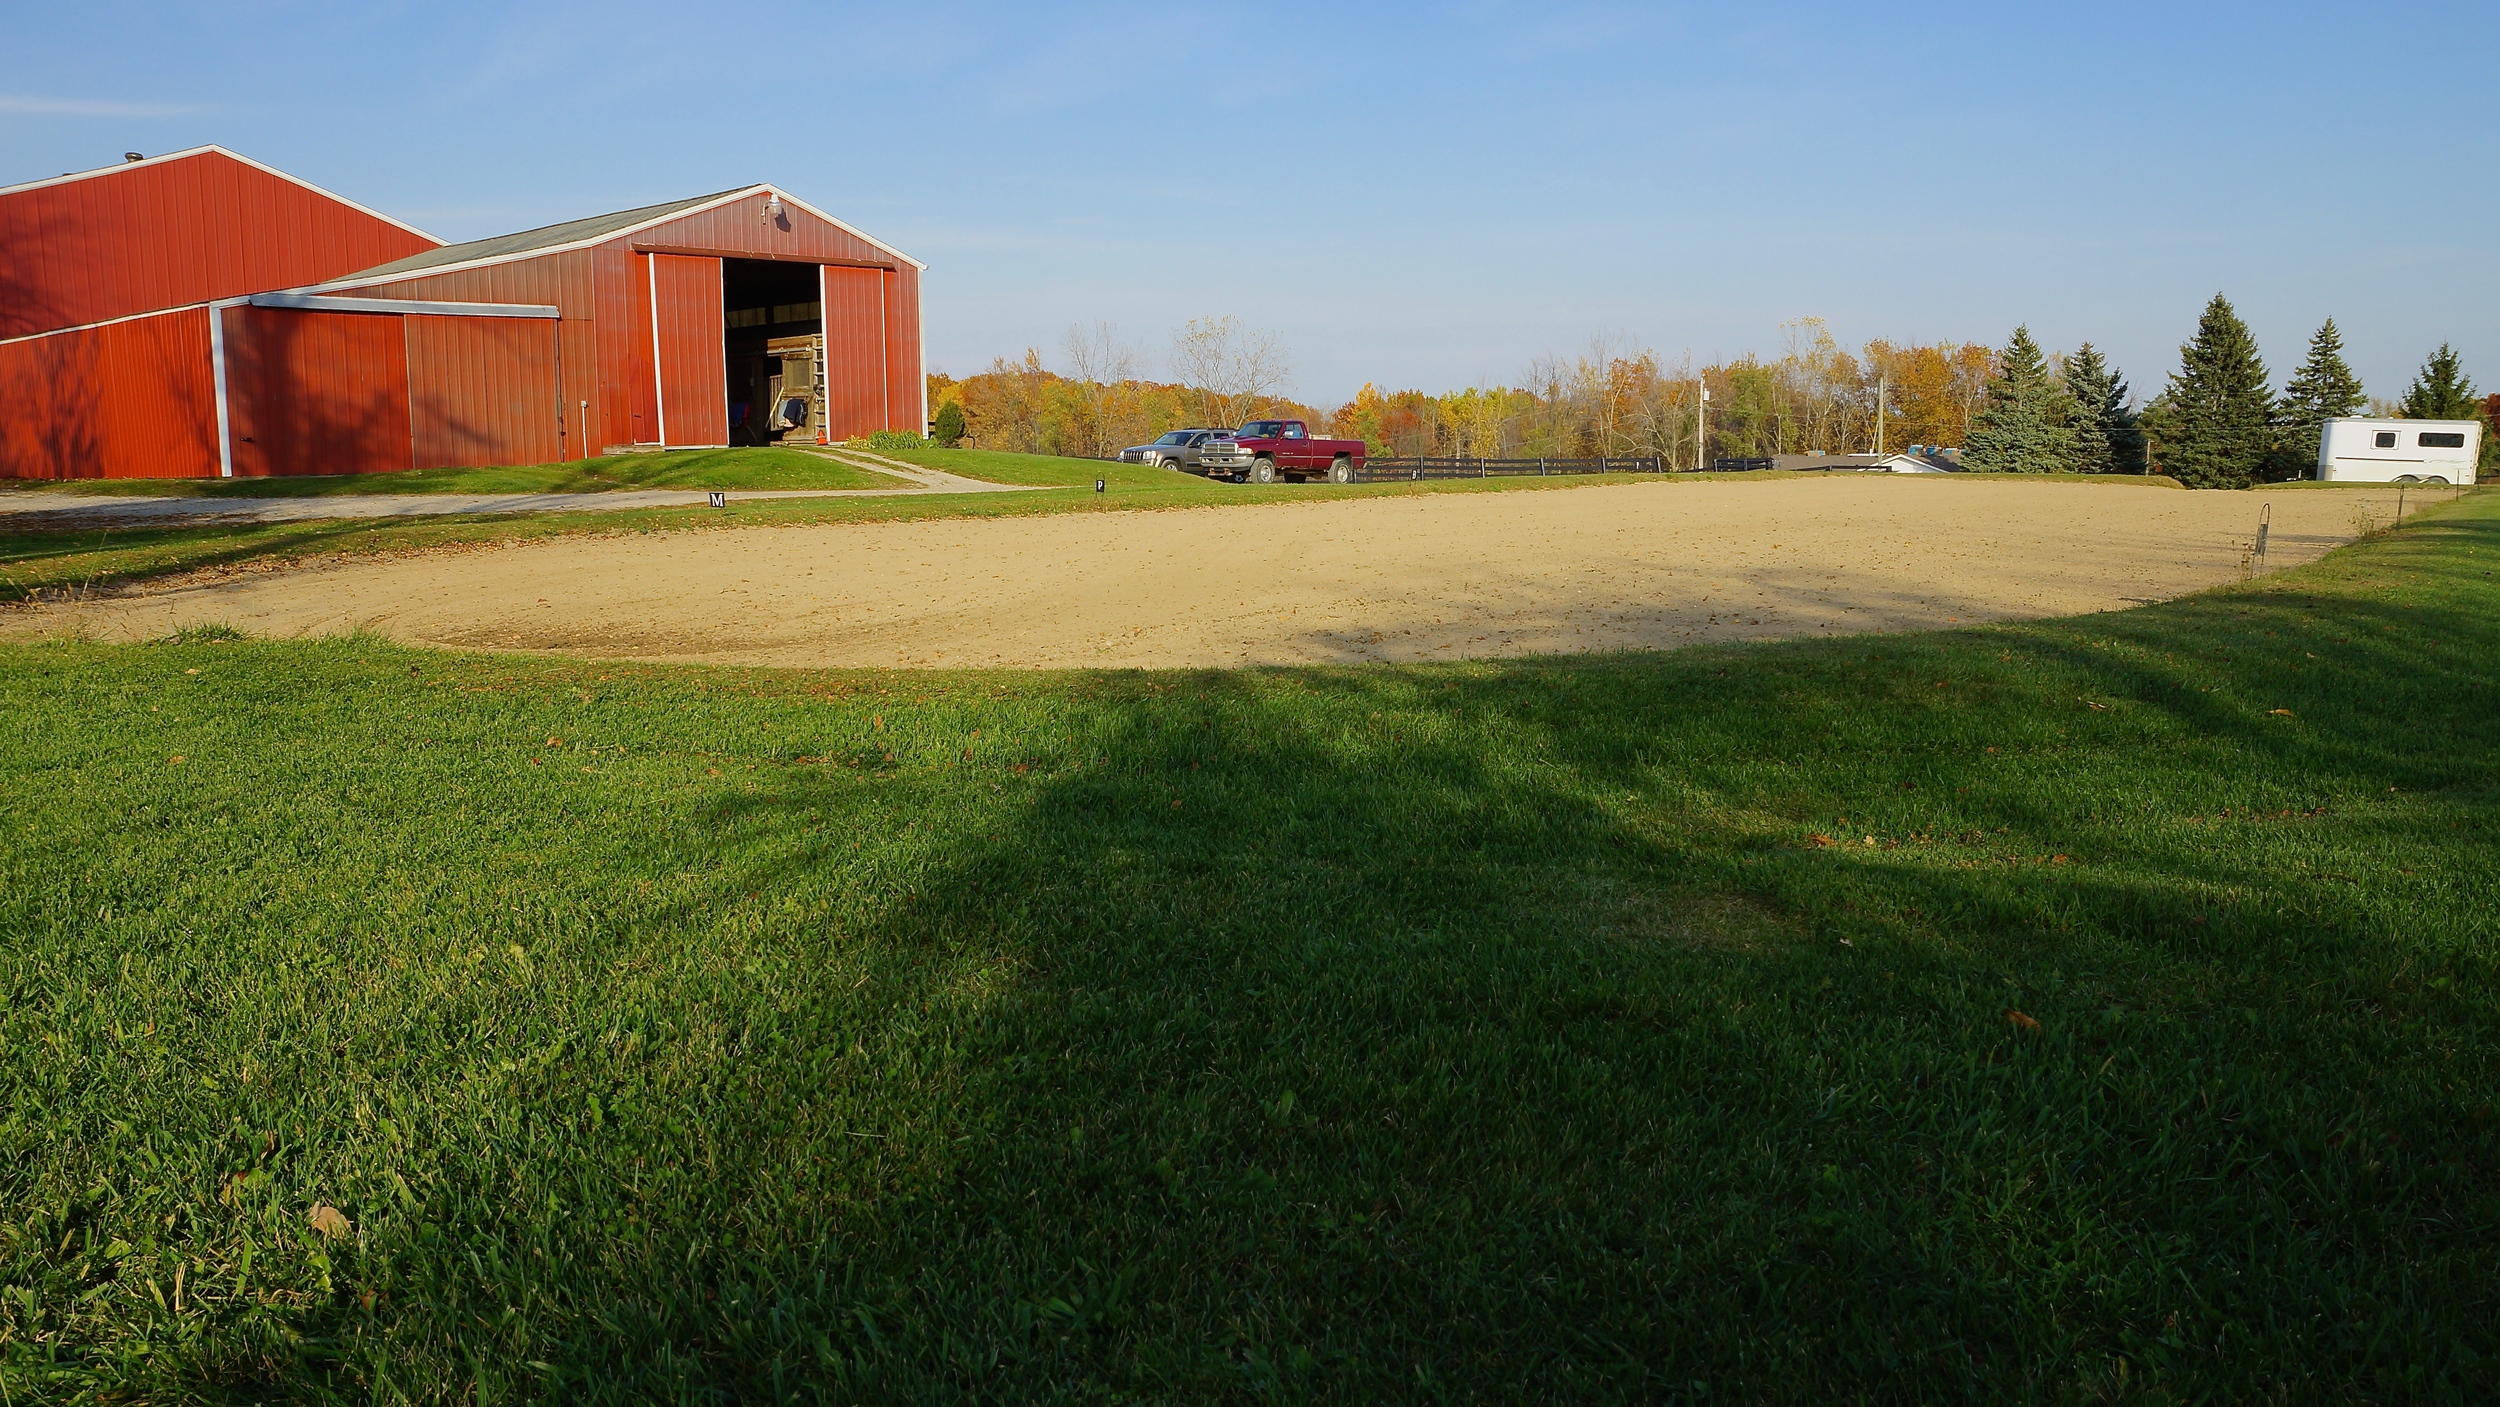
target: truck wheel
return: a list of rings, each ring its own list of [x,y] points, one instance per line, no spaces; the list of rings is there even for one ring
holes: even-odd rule
[[[1248,473],[1248,481],[1261,484],[1274,484],[1277,480],[1277,471],[1273,460],[1266,457],[1260,457],[1255,460]]]
[[[1349,457],[1339,456],[1333,461],[1329,475],[1329,481],[1342,484],[1354,482],[1354,470]]]

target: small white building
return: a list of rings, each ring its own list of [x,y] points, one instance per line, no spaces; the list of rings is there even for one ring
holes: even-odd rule
[[[2321,482],[2348,482],[2474,484],[2484,427],[2480,420],[2440,420],[2337,418],[2323,426],[2316,477]]]

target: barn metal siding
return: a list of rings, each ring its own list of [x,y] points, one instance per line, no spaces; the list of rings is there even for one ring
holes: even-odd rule
[[[887,428],[924,429],[918,270],[911,262],[788,203],[777,222],[764,219],[767,197],[760,194],[665,222],[621,238],[634,249],[704,251],[725,255],[825,263],[828,432],[836,440]],[[674,374],[671,375],[670,443],[683,443],[676,423]]]
[[[635,255],[620,242],[594,250],[598,358],[601,371],[596,402],[602,436],[593,443],[603,447],[658,443],[658,415],[652,380],[653,343],[648,302],[648,256]]]
[[[718,258],[653,254],[650,280],[657,334],[658,387],[663,406],[660,419],[663,442],[670,446],[721,446],[728,442],[723,271]]]
[[[434,240],[213,150],[167,161],[133,165],[0,196],[0,339],[319,281],[438,247]]]
[[[889,388],[883,269],[824,266],[826,362],[826,408],[829,437],[836,441],[862,436],[887,427]]]
[[[538,463],[593,454],[606,444],[599,429],[601,346],[593,250],[578,250],[442,274],[423,274],[371,284],[339,284],[329,291],[343,296],[557,306],[559,321],[411,316],[407,329],[414,465],[421,468],[492,464]],[[560,439],[553,421],[560,373],[565,421]],[[527,431],[515,418],[514,400],[533,408]],[[551,326],[562,329],[560,361]],[[495,376],[482,377],[480,367],[505,367]],[[587,399],[591,425],[581,426]]]
[[[568,457],[559,429],[560,402],[554,340],[559,323],[541,319],[408,315],[404,319],[412,467],[420,468],[542,464]]]
[[[406,344],[400,316],[297,311],[244,306],[224,309],[228,399],[234,469],[238,477],[383,472],[412,467]]]
[[[225,311],[234,471],[244,474],[367,472],[431,465],[537,462],[661,439],[660,386],[666,386],[668,444],[722,444],[727,438],[720,255],[824,264],[828,421],[836,439],[890,427],[923,428],[919,270],[906,259],[790,204],[768,223],[761,193],[581,248],[526,255],[480,267],[354,282],[353,272],[439,247],[427,237],[219,152],[203,152],[0,196],[0,338],[138,314],[133,321],[0,345],[0,476],[212,476],[219,468],[206,310],[145,315],[165,306],[319,283],[341,296],[556,305],[559,320],[448,318],[241,308]]]
[[[0,477],[36,479],[194,477],[217,474],[213,380],[206,309],[191,309],[0,345],[0,463]]]
[[[767,197],[753,194],[714,208],[671,219],[624,237],[634,248],[673,249],[747,257],[881,265],[900,263],[894,254],[786,202],[779,220],[768,222],[764,215]]]
[[[883,273],[885,361],[885,428],[925,433],[925,380],[922,370],[917,269],[905,264]]]

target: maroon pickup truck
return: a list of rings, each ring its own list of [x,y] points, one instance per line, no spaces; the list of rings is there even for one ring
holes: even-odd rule
[[[1252,483],[1322,479],[1340,483],[1353,483],[1366,461],[1363,441],[1314,438],[1300,420],[1261,420],[1246,423],[1228,436],[1208,441],[1203,447],[1197,468],[1210,476],[1221,475]]]

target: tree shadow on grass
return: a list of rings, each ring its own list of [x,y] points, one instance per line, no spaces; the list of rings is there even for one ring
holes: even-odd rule
[[[646,902],[582,896],[568,982],[447,991],[346,1065],[389,1073],[434,1023],[476,1088],[420,1110],[373,1096],[407,1131],[357,1221],[384,1229],[334,1293],[275,1319],[248,1382],[510,1395],[747,1400],[1650,1400],[1719,1397],[2121,1396],[2158,1382],[2187,1395],[2470,1396],[2492,1381],[2495,1052],[2485,908],[2397,904],[2392,865],[2488,872],[2495,842],[2459,816],[2489,802],[2494,724],[2469,706],[2500,632],[2475,597],[2405,578],[2410,601],[2283,589],[2022,628],[1506,666],[1098,676],[1044,696],[1039,718],[976,679],[951,709],[853,709],[785,730],[747,783],[622,853],[658,887]],[[499,932],[470,921],[449,935],[493,965]]]
[[[2439,809],[2341,820],[2384,789],[2483,788],[2491,725],[2462,715],[2391,745],[2386,689],[2282,672],[2284,648],[2400,626],[2379,664],[2429,678],[2500,639],[2480,617],[2365,602],[2213,599],[2123,627],[2137,654],[2111,668],[2108,620],[1985,636],[2031,658],[1994,683],[2004,706],[2079,686],[2134,703],[2032,740],[2022,791],[1938,804],[1998,766],[1946,704],[1842,724],[1781,709],[1880,646],[1876,688],[1924,686],[1903,650],[1969,665],[1972,640],[1886,641],[1561,665],[1109,679],[1001,829],[960,835],[868,934],[878,947],[976,949],[995,980],[949,1034],[960,1081],[944,1170],[863,1235],[781,1248],[776,1316],[688,1305],[653,1326],[756,1394],[768,1361],[890,1395],[1653,1398],[1707,1383],[1797,1393],[2123,1392],[2129,1371],[2232,1394],[2290,1381],[2332,1392],[2441,1392],[2487,1380],[2494,1145],[2486,1085],[2456,1075],[2500,1050],[2488,1001],[2458,994],[2489,957],[2466,912],[2400,933],[2324,881],[2253,887],[2246,854],[2260,824],[2361,865],[2396,855],[2490,858],[2488,837],[2462,845]],[[2204,789],[2234,796],[2245,830],[2184,840],[2177,816],[2130,828],[2098,816],[2128,794]],[[857,784],[802,771],[719,817],[772,830],[840,809]],[[1781,772],[1803,770],[1880,844],[1826,846],[1775,813]],[[2220,642],[2234,692],[2276,687],[2309,725],[2221,702],[2151,661]],[[805,883],[805,865],[760,865],[737,881],[762,893]],[[790,1292],[824,1254],[850,1297]],[[2325,814],[2282,818],[2267,787],[2306,794]],[[1979,847],[1898,843],[1938,831],[1987,834]],[[2084,835],[2090,854],[2050,864],[2061,833]]]

